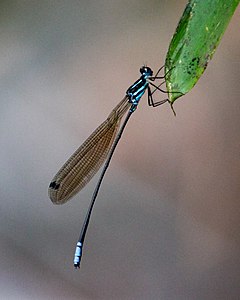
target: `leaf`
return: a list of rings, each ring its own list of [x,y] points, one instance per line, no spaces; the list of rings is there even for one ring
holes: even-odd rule
[[[178,26],[169,46],[168,52],[166,57],[165,64],[166,84],[170,102],[173,104],[176,99],[182,96],[191,90],[203,73],[212,57],[229,22],[240,0],[190,0],[186,7],[180,20]]]

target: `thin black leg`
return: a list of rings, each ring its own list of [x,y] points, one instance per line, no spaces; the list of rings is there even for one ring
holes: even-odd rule
[[[168,74],[172,71],[172,69],[176,68],[174,67],[173,67],[169,70],[168,70],[164,76],[158,76],[159,72],[165,67],[164,65],[161,67],[160,68],[156,73],[155,76],[154,76],[150,78],[149,79],[153,81],[156,79],[165,79]]]
[[[152,96],[158,89],[156,88],[152,91],[151,92]],[[162,83],[158,85],[158,88],[159,88],[167,81],[163,81]]]
[[[151,82],[149,82],[149,84],[155,87],[154,93],[156,89],[164,93],[168,93],[168,91],[163,90],[159,87],[164,83],[162,83],[158,86],[157,86]],[[182,92],[176,91],[171,91],[171,94],[181,94],[183,97],[184,94]]]
[[[164,67],[164,64],[163,66],[158,69],[160,70],[158,70],[153,78],[153,80],[158,79],[164,79],[165,78],[165,74],[164,76],[159,76],[161,77],[157,76],[159,73]]]
[[[168,99],[164,99],[156,102],[154,102],[152,95],[153,93],[148,85],[148,105],[154,107],[156,107],[163,104],[168,101],[169,103],[169,100]]]
[[[168,93],[169,92],[163,90],[159,87],[160,85],[161,87],[161,83],[159,86],[156,86],[156,85],[149,81],[149,84],[155,87],[155,89],[160,91],[164,93]]]
[[[153,103],[153,102],[151,90],[149,86],[148,87],[148,105],[150,106],[154,106],[152,105]]]

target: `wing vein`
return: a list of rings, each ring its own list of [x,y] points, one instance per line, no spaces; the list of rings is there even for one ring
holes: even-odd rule
[[[112,145],[118,131],[121,119],[126,112],[130,107],[127,96],[125,96],[109,115],[107,119],[100,125],[97,128],[77,150],[73,154],[62,167],[54,177],[49,187],[49,196],[54,204],[62,204],[66,202],[84,187],[97,172],[105,160]]]

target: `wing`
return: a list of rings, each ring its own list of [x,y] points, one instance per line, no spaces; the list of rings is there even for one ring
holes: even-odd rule
[[[54,204],[62,204],[66,202],[79,191],[89,182],[99,169],[105,160],[117,134],[122,117],[131,106],[126,95],[123,100],[114,108],[108,117],[89,137],[75,152],[67,161],[53,178],[49,186],[48,193],[51,200]]]

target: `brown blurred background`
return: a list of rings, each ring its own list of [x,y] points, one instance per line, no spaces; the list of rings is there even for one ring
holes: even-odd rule
[[[28,1],[0,1],[0,8],[0,82],[1,86],[0,135],[0,236],[0,299],[193,299],[239,299],[240,287],[239,227],[240,223],[240,142],[239,138],[240,122],[239,84],[240,74],[240,44],[239,25],[240,9],[237,10],[218,48],[204,75],[190,93],[176,102],[176,118],[167,104],[154,109],[148,107],[145,95],[131,120],[117,149],[96,203],[85,243],[84,254],[80,271],[73,270],[72,261],[75,245],[96,181],[97,177],[67,205],[54,206],[48,198],[47,189],[50,181],[62,164],[84,140],[106,117],[111,110],[123,97],[127,88],[139,77],[139,69],[145,62],[156,71],[164,62],[168,46],[187,1],[132,0]]]

